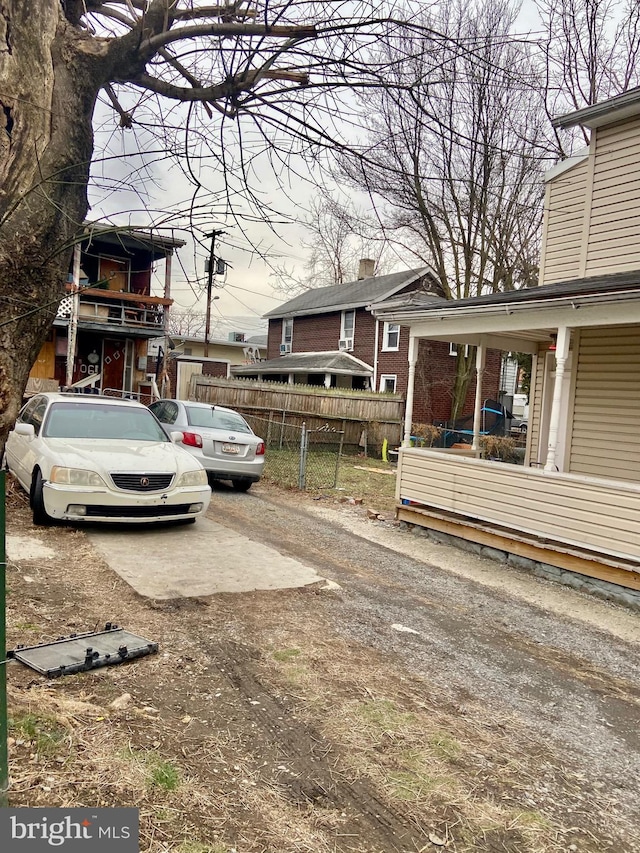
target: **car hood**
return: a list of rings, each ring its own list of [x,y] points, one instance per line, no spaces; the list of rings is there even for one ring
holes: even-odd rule
[[[76,439],[71,447],[68,439],[48,439],[47,444],[56,456],[56,463],[61,466],[94,470],[150,473],[155,472],[180,472],[197,469],[201,466],[188,452],[172,443],[124,440]]]

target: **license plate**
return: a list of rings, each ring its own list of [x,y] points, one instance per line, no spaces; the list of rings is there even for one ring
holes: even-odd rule
[[[232,454],[236,454],[240,451],[238,445],[226,443],[222,445],[222,452]]]

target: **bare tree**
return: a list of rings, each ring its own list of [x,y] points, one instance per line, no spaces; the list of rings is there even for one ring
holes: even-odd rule
[[[360,144],[368,150],[367,163],[339,155],[339,177],[374,197],[387,237],[436,269],[444,298],[459,299],[536,284],[545,142],[543,131],[544,115],[535,66],[525,45],[516,43],[510,35],[516,12],[508,2],[483,2],[473,5],[457,1],[424,13],[421,21],[434,35],[426,39],[390,38],[379,48],[394,84],[384,91],[368,94],[362,113],[367,132]],[[452,417],[457,417],[465,398],[474,356],[460,348]],[[410,80],[419,81],[410,87],[403,85]]]
[[[186,310],[184,311],[171,311],[169,315],[168,327],[168,331],[170,335],[184,336],[189,337],[200,337],[204,339],[204,335],[206,322],[206,314],[192,310]],[[211,331],[211,338],[215,333]]]
[[[365,49],[387,28],[402,27],[375,2],[305,2],[297,0],[263,0],[256,6],[245,0],[211,4],[204,0],[0,0],[0,301],[0,450],[17,413],[29,371],[55,314],[73,250],[87,212],[87,189],[94,156],[94,115],[103,121],[105,104],[115,111],[120,127],[133,133],[121,150],[137,153],[141,178],[149,175],[154,156],[166,171],[171,157],[181,157],[193,185],[192,212],[210,219],[213,201],[229,211],[242,188],[254,215],[269,216],[270,204],[250,185],[259,153],[267,151],[276,169],[283,169],[290,155],[340,144],[336,126],[340,89],[380,85],[382,69],[365,62]],[[222,196],[214,196],[203,187],[199,167],[207,157],[227,182]],[[100,152],[106,160],[94,172],[97,179],[123,183],[108,152]],[[160,227],[167,218],[160,212],[152,223]],[[240,145],[227,145],[226,132]]]
[[[550,117],[591,105],[640,84],[640,5],[634,0],[535,0],[546,34],[540,42],[545,62],[546,109]],[[573,143],[583,144],[589,140],[587,129],[577,129],[572,135],[557,135],[556,140],[559,156],[567,156]]]
[[[300,242],[306,253],[303,274],[295,275],[284,266],[278,269],[274,278],[276,288],[288,296],[311,288],[341,284],[356,279],[358,272],[360,259],[367,258],[374,261],[377,276],[389,270],[397,258],[390,256],[388,244],[376,219],[357,208],[348,200],[339,201],[328,191],[312,198],[307,215],[301,220],[306,233]]]

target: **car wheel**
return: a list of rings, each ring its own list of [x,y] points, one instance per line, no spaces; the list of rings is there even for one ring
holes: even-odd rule
[[[34,475],[31,490],[30,500],[34,525],[45,526],[49,525],[53,522],[51,518],[47,513],[44,505],[43,488],[43,480],[41,472],[37,470]]]
[[[248,491],[252,484],[250,480],[235,479],[231,481],[234,491],[244,492]]]

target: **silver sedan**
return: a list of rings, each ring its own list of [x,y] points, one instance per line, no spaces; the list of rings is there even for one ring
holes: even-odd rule
[[[250,426],[238,412],[224,407],[201,403],[171,399],[164,399],[152,403],[149,408],[167,430],[178,430],[184,434],[180,446],[191,452],[200,462],[207,472],[210,479],[230,480],[235,490],[245,491],[262,477],[265,460],[265,445],[263,440],[254,434]]]

